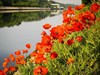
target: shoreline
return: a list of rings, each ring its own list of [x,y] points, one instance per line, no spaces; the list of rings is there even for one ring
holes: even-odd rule
[[[22,12],[28,12],[41,11],[50,11],[51,9],[52,8],[39,7],[0,7],[0,13],[9,13]]]
[[[51,11],[49,10],[3,10],[1,11],[0,9],[0,13],[10,13],[23,12],[30,12],[43,11]]]
[[[9,7],[3,6],[5,7],[0,7],[0,11],[5,10],[50,10],[50,8],[40,7],[11,7],[7,6]]]

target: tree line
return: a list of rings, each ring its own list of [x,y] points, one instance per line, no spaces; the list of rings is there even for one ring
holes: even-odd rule
[[[49,7],[51,3],[50,1],[46,0],[1,0],[0,2],[0,6],[26,6],[39,7]]]

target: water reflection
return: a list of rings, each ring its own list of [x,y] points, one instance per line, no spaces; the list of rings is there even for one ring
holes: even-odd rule
[[[0,27],[0,69],[2,68],[1,66],[4,58],[8,56],[10,53],[14,53],[16,50],[21,49],[19,50],[25,49],[25,44],[30,43],[32,44],[32,48],[29,52],[29,53],[33,51],[35,48],[35,44],[40,41],[41,37],[40,35],[41,33],[44,29],[43,30],[42,25],[46,23],[50,23],[53,26],[58,25],[62,23],[62,18],[61,14],[54,16],[54,14],[50,14],[49,16],[46,16],[50,13],[48,12],[43,12],[41,13],[40,11],[39,13],[35,12],[33,13],[35,14],[31,13],[17,13],[1,14],[0,17],[1,18],[0,25],[1,29]],[[45,15],[44,13],[46,13]],[[50,16],[52,15],[52,17]],[[5,21],[6,19],[6,23]]]
[[[0,28],[3,27],[7,27],[5,26],[10,27],[21,24],[22,21],[35,21],[40,20],[46,18],[49,14],[50,16],[50,11],[45,11],[47,12],[40,11],[42,12],[37,12],[23,13],[6,13],[0,14]]]

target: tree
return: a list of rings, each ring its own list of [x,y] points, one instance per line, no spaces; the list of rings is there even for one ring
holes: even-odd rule
[[[2,6],[3,5],[1,1],[0,2],[0,6]]]

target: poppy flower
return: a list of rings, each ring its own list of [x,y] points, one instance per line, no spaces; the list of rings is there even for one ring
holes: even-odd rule
[[[3,70],[0,70],[0,75],[6,75]]]
[[[71,6],[68,6],[67,13],[71,15],[72,14],[74,14],[74,11]]]
[[[27,50],[22,50],[23,53],[27,53],[29,51]]]
[[[18,50],[15,52],[15,56],[16,54],[17,56],[21,54],[20,50]]]
[[[43,54],[38,53],[38,54],[35,58],[35,63],[38,64],[42,63],[45,59],[46,60],[47,59],[43,56],[45,55]]]
[[[33,52],[29,55],[32,57],[39,55],[38,54],[38,52]]]
[[[74,39],[71,39],[67,40],[68,47],[69,46],[74,43]]]
[[[83,8],[84,8],[85,4],[81,4],[81,5],[75,7],[75,10],[79,10]]]
[[[63,23],[65,23],[69,24],[71,22],[71,18],[69,16],[68,18],[64,18],[63,21]]]
[[[4,61],[9,63],[10,61],[10,59],[9,58],[5,58]]]
[[[53,59],[57,58],[58,56],[59,55],[55,52],[51,52],[50,54],[50,58]]]
[[[45,43],[37,43],[36,46],[36,50],[38,50],[42,55],[44,52],[43,47],[47,44]],[[49,44],[49,43],[48,42],[48,44]]]
[[[45,45],[50,45],[51,43],[51,37],[48,35],[46,35],[42,37],[41,43]]]
[[[73,25],[73,26],[74,31],[80,31],[84,29],[84,26],[79,22],[75,22]]]
[[[70,25],[66,25],[65,28],[66,33],[69,34],[73,32],[74,31],[73,26]]]
[[[21,56],[17,56],[15,59],[15,60],[17,64],[21,64],[21,61],[24,60],[24,55],[19,55]]]
[[[5,67],[3,71],[5,72],[3,73],[7,73],[9,70],[9,68]]]
[[[48,46],[44,46],[43,48],[45,52],[50,52],[51,51],[51,47],[53,46],[49,45],[46,45]]]
[[[90,10],[94,12],[98,12],[100,9],[100,5],[96,4],[98,3],[94,3],[90,6]]]
[[[74,62],[74,59],[71,57],[70,57],[67,62],[67,64],[70,64]]]
[[[5,68],[6,66],[7,68],[8,63],[9,62],[3,62],[2,66]]]
[[[40,75],[38,74],[42,75],[46,75],[48,72],[48,68],[47,68],[43,66],[38,66],[34,69],[33,73],[34,72],[33,74],[36,75]]]
[[[31,48],[31,44],[26,44],[26,46],[29,50]]]
[[[21,60],[20,63],[22,65],[26,64],[26,61],[25,60]]]
[[[83,36],[77,36],[76,39],[78,42],[81,42],[83,38],[81,37]]]
[[[17,69],[13,66],[11,66],[10,65],[9,70],[13,72],[14,71]]]
[[[48,29],[51,28],[51,25],[47,23],[48,24],[44,24],[43,27],[44,29]]]
[[[64,29],[62,26],[56,26],[58,27],[53,27],[50,31],[51,33],[50,34],[53,38],[54,39],[58,39],[59,37],[63,37],[64,35],[65,30]]]
[[[10,58],[13,63],[15,59],[15,58],[13,54],[10,54],[9,57]]]
[[[41,35],[45,36],[46,35],[48,34],[44,31],[42,31]]]

